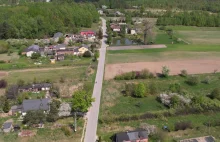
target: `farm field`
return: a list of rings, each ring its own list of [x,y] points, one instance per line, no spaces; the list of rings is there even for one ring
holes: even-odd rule
[[[153,113],[157,113],[171,110],[167,107],[166,107],[157,101],[158,94],[153,95],[149,95],[143,98],[137,98],[130,96],[126,96],[122,93],[125,88],[125,83],[134,83],[143,82],[149,85],[154,84],[157,86],[158,92],[166,92],[171,84],[177,83],[181,86],[181,90],[184,90],[185,94],[191,97],[196,96],[205,96],[209,94],[214,88],[218,88],[220,82],[219,78],[220,76],[220,73],[210,74],[195,75],[199,77],[201,82],[197,86],[191,86],[186,83],[186,78],[179,76],[171,76],[167,78],[158,78],[139,80],[124,80],[126,81],[109,80],[104,82],[103,86],[101,102],[101,106],[99,118],[98,134],[107,142],[111,141],[110,139],[115,133],[127,130],[133,130],[137,128],[141,128],[143,124],[147,124],[154,125],[159,129],[157,130],[162,130],[162,126],[168,126],[171,131],[170,133],[164,132],[167,136],[167,141],[172,141],[172,139],[178,140],[186,138],[197,137],[201,136],[212,135],[218,140],[220,139],[218,132],[220,128],[219,126],[214,127],[210,126],[209,131],[207,126],[203,125],[208,121],[214,121],[219,120],[220,114],[219,112],[209,112],[202,114],[193,114],[178,116],[174,116],[168,117],[162,116],[158,118],[147,119],[133,120],[123,121],[123,119],[117,121],[117,118],[125,118],[129,116],[137,116],[148,112]],[[185,121],[183,120],[192,122],[193,128],[191,129],[182,130],[176,131],[174,129],[174,125],[176,122]],[[210,84],[201,83],[208,77],[211,78]]]
[[[174,30],[176,36],[192,44],[196,44],[213,45],[219,45],[220,43],[220,39],[219,41],[220,35],[220,28],[218,27],[198,27],[188,26],[190,27],[182,26],[169,26],[166,28],[170,28]]]
[[[156,49],[141,49],[119,50],[109,50],[107,51],[105,79],[112,79],[116,75],[125,72],[133,71],[137,71],[141,70],[145,68],[149,69],[152,73],[161,73],[162,66],[166,66],[170,67],[172,75],[176,75],[180,73],[180,70],[186,69],[190,74],[212,73],[212,72],[220,70],[220,46],[219,48],[220,40],[220,28],[213,28],[209,27],[207,28],[203,27],[199,27],[173,26],[166,27],[173,29],[175,33],[174,36],[175,36],[189,42],[186,38],[193,39],[189,34],[186,34],[184,38],[183,35],[179,35],[178,32],[195,32],[194,36],[203,38],[204,40],[198,40],[192,44],[187,44],[175,42],[171,44],[173,40],[164,32],[156,30],[156,35],[155,44],[165,44],[168,48]],[[195,33],[200,31],[201,33]],[[208,35],[208,38],[204,37]],[[212,44],[207,44],[210,42]],[[205,40],[209,40],[207,42]]]

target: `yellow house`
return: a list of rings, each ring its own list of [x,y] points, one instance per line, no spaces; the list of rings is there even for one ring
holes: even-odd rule
[[[51,63],[51,64],[55,64],[55,59],[50,59]]]
[[[89,50],[87,48],[82,46],[82,47],[79,48],[78,51],[79,49],[79,54],[83,54],[87,51]]]

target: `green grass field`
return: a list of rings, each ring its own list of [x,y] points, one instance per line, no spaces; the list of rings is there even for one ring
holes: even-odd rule
[[[186,96],[199,96],[197,95],[205,96],[209,94],[214,88],[219,88],[220,78],[220,73],[215,74],[207,74],[197,75],[200,79],[201,82],[195,86],[191,86],[186,83],[186,78],[178,76],[172,76],[168,78],[158,78],[142,80],[121,81],[117,81],[113,80],[104,82],[103,86],[99,119],[103,121],[106,117],[111,118],[116,117],[120,115],[127,115],[142,114],[148,112],[159,112],[165,110],[169,109],[161,104],[156,100],[157,96],[150,95],[145,98],[137,98],[124,96],[122,93],[125,83],[132,82],[144,82],[149,84],[154,83],[158,88],[159,92],[166,92],[169,88],[170,84],[176,83],[180,84],[181,88],[186,94]],[[99,123],[98,135],[101,135],[106,142],[110,142],[110,137],[114,134],[118,132],[129,130],[133,130],[140,127],[142,123],[146,123],[157,126],[159,130],[165,125],[171,129],[171,132],[166,135],[172,136],[178,135],[179,137],[175,139],[179,140],[185,138],[195,137],[200,136],[209,135],[208,130],[204,123],[208,121],[212,121],[219,120],[220,113],[208,112],[207,114],[203,114],[193,115],[195,114],[188,115],[167,117],[163,117],[155,119],[139,120],[134,121],[122,122]],[[185,120],[192,123],[194,129],[190,130],[180,131],[174,131],[174,123]],[[214,127],[210,126],[210,133],[216,138],[220,140],[220,136],[218,134],[220,127]],[[211,80],[209,84],[202,83],[208,76]],[[171,139],[168,140],[171,141]]]
[[[220,35],[220,28],[218,27],[204,27],[186,26],[167,26],[168,29],[173,29],[175,33],[175,36],[184,40],[190,43],[191,44],[196,44],[213,45],[219,45],[220,43],[220,39],[219,41]]]
[[[74,81],[78,81],[82,79],[85,75],[86,69],[86,67],[79,67],[75,68],[69,68],[65,69],[49,70],[35,71],[31,71],[19,72],[21,71],[15,72],[9,72],[8,76],[5,78],[8,82],[10,84],[16,83],[17,81],[17,80],[21,79],[25,81],[26,83],[33,82],[34,78],[35,79],[39,82],[40,82],[44,81],[49,80],[54,83],[59,82],[60,78],[62,77],[66,80]]]

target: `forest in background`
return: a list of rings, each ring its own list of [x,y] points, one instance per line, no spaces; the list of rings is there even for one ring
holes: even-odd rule
[[[37,3],[29,3],[21,5],[15,6],[6,6],[0,8],[0,39],[17,38],[41,38],[51,36],[56,32],[65,32],[74,33],[78,32],[80,27],[91,27],[92,23],[98,21],[99,15],[94,5],[90,3],[54,3],[43,3],[39,2]]]

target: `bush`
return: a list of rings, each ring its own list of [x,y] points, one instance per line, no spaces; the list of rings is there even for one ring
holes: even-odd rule
[[[71,129],[70,128],[66,126],[62,126],[61,129],[64,133],[66,136],[70,136],[71,134]]]
[[[131,83],[126,83],[125,86],[125,91],[124,91],[126,96],[132,96],[134,93],[135,84]]]
[[[170,101],[170,104],[172,108],[174,108],[178,107],[181,101],[180,100],[178,96],[174,95],[174,97],[173,95]]]
[[[157,84],[153,83],[152,82],[149,86],[149,93],[152,95],[156,95],[160,92],[159,91]]]
[[[6,88],[7,86],[7,82],[3,79],[1,79],[0,82],[0,88]]]
[[[120,74],[121,75],[116,75],[114,79],[117,80],[126,80],[141,79],[154,78],[154,74],[150,72],[148,71],[150,70],[145,69],[141,71],[136,71],[136,72],[134,71],[126,73]]]
[[[162,26],[158,29],[161,30],[166,30],[166,27],[164,26]]]
[[[167,66],[163,66],[162,69],[162,73],[163,77],[168,77],[170,72],[170,70]]]
[[[39,53],[34,53],[31,55],[31,59],[39,59],[41,56],[41,54]]]
[[[169,85],[169,89],[172,93],[176,93],[180,92],[181,89],[180,84],[176,83],[172,84]]]
[[[83,55],[83,57],[91,57],[92,55],[91,51],[86,51]]]
[[[211,79],[208,75],[204,80],[203,83],[208,84],[212,83],[211,82]]]
[[[180,76],[185,77],[189,76],[188,75],[187,70],[181,70],[181,72]]]
[[[210,97],[212,99],[216,99],[220,100],[220,89],[218,88],[215,89],[211,92]]]
[[[146,96],[146,88],[144,83],[140,83],[136,85],[134,91],[134,96],[136,97],[140,97],[141,98]]]
[[[181,130],[192,129],[192,123],[188,121],[182,121],[184,122],[179,122],[175,123],[175,131]]]
[[[4,60],[0,60],[0,64],[6,63]]]
[[[198,85],[200,81],[199,77],[197,76],[190,76],[189,78],[188,76],[187,82],[186,80],[187,84],[188,84],[192,86]]]

